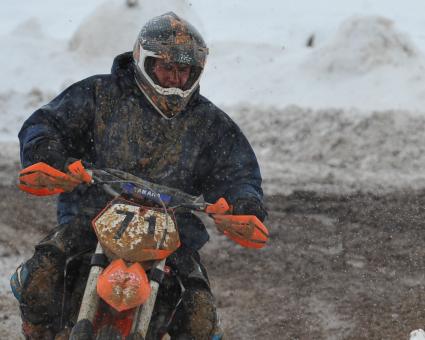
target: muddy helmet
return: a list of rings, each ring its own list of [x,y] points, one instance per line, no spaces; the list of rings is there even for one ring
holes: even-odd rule
[[[208,49],[200,33],[189,23],[172,12],[168,12],[160,16],[153,18],[144,25],[139,34],[135,43],[133,51],[133,58],[135,66],[135,77],[137,85],[157,111],[166,119],[171,119],[185,108],[192,95],[198,88],[201,75],[203,71],[208,53]],[[173,87],[169,88],[162,87],[153,73],[153,68],[155,59],[162,59],[168,63],[183,63],[191,66],[190,76],[183,89]]]

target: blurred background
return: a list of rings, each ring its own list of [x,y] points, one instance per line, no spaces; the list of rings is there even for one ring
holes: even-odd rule
[[[135,6],[129,8],[125,0],[58,1],[46,0],[41,3],[34,1],[8,3],[2,6],[0,28],[2,76],[0,80],[0,142],[16,146],[16,135],[23,121],[36,108],[45,103],[73,82],[97,73],[108,73],[115,55],[130,50],[143,23],[153,16],[171,10],[193,23],[203,34],[210,48],[210,55],[201,85],[201,92],[216,104],[226,110],[242,127],[257,152],[264,175],[267,193],[288,192],[297,188],[352,191],[366,187],[376,190],[425,184],[425,176],[420,169],[425,165],[423,129],[425,125],[421,112],[425,103],[425,36],[423,12],[425,5],[422,0],[410,0],[402,3],[398,0],[316,1],[300,0],[296,2],[235,0],[217,2],[180,0],[137,1]],[[9,157],[17,152],[3,150],[1,155]]]

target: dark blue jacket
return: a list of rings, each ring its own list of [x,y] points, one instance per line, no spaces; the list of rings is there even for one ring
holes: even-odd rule
[[[22,166],[26,167],[41,160],[55,166],[56,157],[84,159],[99,168],[116,168],[157,183],[177,188],[193,195],[204,195],[205,201],[214,202],[223,196],[231,203],[242,197],[254,197],[261,201],[262,195],[260,170],[251,146],[238,127],[226,114],[197,92],[193,96],[185,110],[171,120],[166,120],[158,114],[138,88],[134,80],[131,53],[125,53],[115,58],[111,74],[93,76],[73,84],[48,104],[35,111],[24,124],[19,134]],[[105,206],[106,197],[95,188],[80,187],[73,192],[60,195],[58,206],[58,223],[65,223],[77,215],[93,216]],[[179,223],[182,236],[182,243],[197,250],[209,239],[205,229],[196,219],[181,215]]]

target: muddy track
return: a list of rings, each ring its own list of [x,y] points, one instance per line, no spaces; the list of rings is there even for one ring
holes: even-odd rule
[[[365,193],[342,196],[309,192],[296,192],[291,195],[266,197],[270,213],[267,224],[271,234],[270,246],[260,251],[242,249],[215,232],[211,232],[211,240],[201,253],[208,269],[228,339],[405,339],[411,330],[425,326],[425,302],[423,298],[425,285],[425,250],[424,246],[425,191],[405,191],[379,196]],[[28,255],[33,244],[55,223],[54,200],[30,197],[9,186],[0,186],[1,201],[0,236],[0,259],[3,271],[9,271]],[[18,312],[8,290],[7,278],[0,284],[0,338],[18,339]]]

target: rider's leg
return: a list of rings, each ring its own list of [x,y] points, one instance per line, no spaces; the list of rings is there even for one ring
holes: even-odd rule
[[[12,289],[20,305],[24,335],[29,339],[50,339],[59,329],[62,307],[62,302],[64,283],[64,272],[66,261],[72,256],[85,250],[93,249],[96,243],[96,239],[93,233],[87,225],[83,224],[81,220],[75,220],[71,223],[59,225],[44,239],[35,247],[35,252],[32,258],[19,267],[11,279]]]
[[[53,338],[56,331],[53,327],[59,317],[60,312],[59,308],[63,286],[63,268],[65,264],[65,255],[53,247],[36,247],[34,255],[27,262],[20,266],[12,277],[11,284],[13,290],[19,302],[20,306],[22,321],[22,329],[24,334],[27,339],[49,339]]]
[[[209,282],[205,268],[200,261],[199,253],[195,252],[188,252],[183,249],[177,252],[175,256],[170,259],[170,266],[174,267],[182,281],[184,289],[180,302],[177,307],[171,324],[169,328],[169,333],[173,339],[211,339],[218,340],[222,338],[223,333],[220,327],[215,300],[210,288]]]

